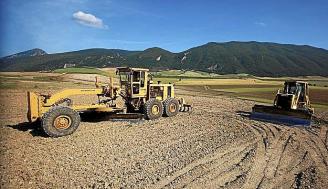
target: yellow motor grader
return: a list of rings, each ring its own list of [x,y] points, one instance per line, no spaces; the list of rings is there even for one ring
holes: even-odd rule
[[[110,84],[101,84],[96,80],[96,87],[91,89],[87,88],[83,89],[66,89],[52,95],[32,92],[27,92],[28,100],[28,108],[27,117],[30,122],[41,121],[41,127],[48,136],[55,137],[59,137],[71,134],[77,129],[80,123],[80,113],[89,112],[103,112],[117,115],[121,118],[130,118],[142,116],[146,119],[152,120],[164,116],[169,117],[177,115],[179,111],[191,111],[192,106],[186,103],[184,99],[175,97],[173,84],[169,84],[153,83],[148,69],[124,67],[119,67],[116,72],[120,80],[120,86],[113,86],[113,78],[110,78]],[[75,95],[94,95],[98,96],[98,102],[93,104],[79,105],[75,105],[70,98]],[[126,105],[118,108],[115,101],[120,95],[123,99]]]
[[[289,80],[291,81],[285,81],[283,90],[278,90],[272,106],[259,105],[255,105],[252,110],[251,118],[261,120],[272,122],[276,122],[285,124],[290,125],[298,125],[309,126],[311,123],[311,118],[315,110],[311,107],[309,95],[309,88],[307,82]]]

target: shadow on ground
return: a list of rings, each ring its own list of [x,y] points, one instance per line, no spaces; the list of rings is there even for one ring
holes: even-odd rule
[[[8,125],[6,126],[15,129],[19,131],[28,132],[33,136],[38,137],[48,137],[44,132],[40,126],[40,122],[39,121],[31,123],[27,122],[23,122],[15,125]]]
[[[80,113],[81,120],[82,122],[86,122],[95,123],[105,121],[110,121],[121,122],[119,121],[131,122],[135,123],[138,122],[142,122],[143,120],[143,115],[141,114],[136,113],[130,114],[121,114],[109,113],[91,112]]]
[[[145,121],[141,119],[140,118],[130,119],[123,119],[119,117],[115,116],[115,114],[101,113],[81,113],[80,115],[81,119],[81,122],[96,123],[105,121],[122,122],[126,122],[137,123]],[[33,136],[36,137],[48,137],[44,132],[42,128],[41,127],[41,122],[37,121],[32,123],[26,122],[19,123],[15,125],[8,125],[6,126],[17,130],[19,131],[28,132]]]

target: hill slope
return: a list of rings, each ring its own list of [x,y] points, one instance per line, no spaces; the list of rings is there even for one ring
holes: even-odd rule
[[[78,66],[108,67],[123,66],[145,67],[155,69],[176,69],[197,70],[217,73],[222,74],[245,73],[260,76],[286,76],[315,75],[328,76],[328,51],[324,49],[306,46],[260,42],[238,42],[216,43],[212,42],[201,46],[192,48],[179,53],[173,53],[160,48],[150,48],[143,51],[130,51],[115,49],[89,49],[72,52],[53,54],[48,54],[41,56],[5,58],[0,59],[0,71],[28,71],[51,70],[61,68],[67,63],[72,63]]]
[[[33,49],[26,51],[18,53],[11,55],[1,58],[2,60],[11,59],[23,57],[37,56],[41,56],[47,54],[44,50],[36,48],[34,49]]]
[[[225,74],[232,73],[244,73],[261,76],[287,76],[310,75],[319,75],[328,76],[328,51],[323,49],[307,46],[287,45],[272,43],[246,42],[229,42],[227,43],[208,43],[208,44],[190,49],[184,53],[189,52],[186,59],[186,62],[183,67],[186,68],[189,63],[197,62],[196,63],[193,68],[202,70],[206,69],[212,71]]]

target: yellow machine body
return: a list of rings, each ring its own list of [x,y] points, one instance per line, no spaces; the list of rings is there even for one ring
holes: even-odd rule
[[[29,122],[33,122],[42,117],[42,115],[46,112],[57,103],[61,100],[76,95],[103,95],[105,91],[101,88],[97,88],[95,89],[66,89],[56,93],[53,96],[40,94],[32,92],[28,92],[28,111],[27,115]],[[115,107],[111,107],[104,103],[97,103],[99,104],[77,105],[71,105],[70,108],[76,111],[88,111],[109,112],[121,111],[124,109]]]
[[[278,90],[272,106],[260,105],[256,105],[252,108],[253,112],[251,117],[255,119],[267,121],[271,122],[275,122],[282,123],[290,125],[298,125],[309,126],[311,123],[311,118],[314,111],[310,104],[309,91],[308,83],[301,81],[285,81],[283,90]]]
[[[118,67],[117,70],[117,74],[119,75],[120,79],[121,96],[125,99],[125,102],[128,108],[128,111],[137,111],[141,109],[145,103],[151,99],[156,99],[163,102],[167,99],[171,98],[175,98],[174,84],[162,84],[161,82],[153,83],[151,78],[150,78],[148,73],[149,71],[148,69],[138,68]],[[184,102],[184,98],[179,100],[180,104],[180,108],[184,107],[186,111],[190,106],[185,103],[180,102]]]
[[[41,120],[45,114],[53,109],[54,107],[63,106],[67,107],[73,111],[78,112],[83,112],[87,111],[96,112],[100,112],[123,113],[119,115],[122,116],[125,112],[130,113],[138,112],[142,114],[147,102],[157,100],[163,105],[153,104],[155,110],[157,105],[160,111],[165,105],[164,100],[171,100],[175,98],[173,84],[164,84],[158,83],[154,84],[149,76],[149,69],[135,68],[121,67],[116,69],[120,79],[120,86],[113,86],[113,78],[110,78],[110,84],[100,84],[96,78],[95,88],[85,89],[65,89],[52,95],[32,92],[27,92],[28,108],[27,117],[30,122],[33,122],[39,119]],[[69,98],[75,95],[95,95],[104,99],[99,101],[93,104],[74,105]],[[180,111],[187,111],[191,110],[191,105],[186,104],[184,99],[176,99],[175,104]],[[118,96],[121,96],[125,102],[125,107],[117,107],[114,102]],[[65,117],[61,117],[60,121],[65,121]],[[59,110],[63,112],[68,110]],[[174,103],[170,105],[173,107]]]

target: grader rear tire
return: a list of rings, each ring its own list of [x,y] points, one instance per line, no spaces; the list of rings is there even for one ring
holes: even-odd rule
[[[164,114],[166,117],[170,117],[175,116],[178,114],[179,110],[179,104],[178,100],[177,100],[173,98],[169,98],[167,99],[163,102],[164,110]]]
[[[155,99],[151,99],[145,103],[143,111],[145,118],[145,119],[152,120],[160,118],[163,114],[163,107],[162,103],[159,100]]]
[[[53,137],[59,137],[69,135],[73,133],[78,127],[80,123],[80,117],[79,113],[72,109],[68,107],[62,106],[55,106],[43,115],[41,124],[44,131],[48,136]]]

